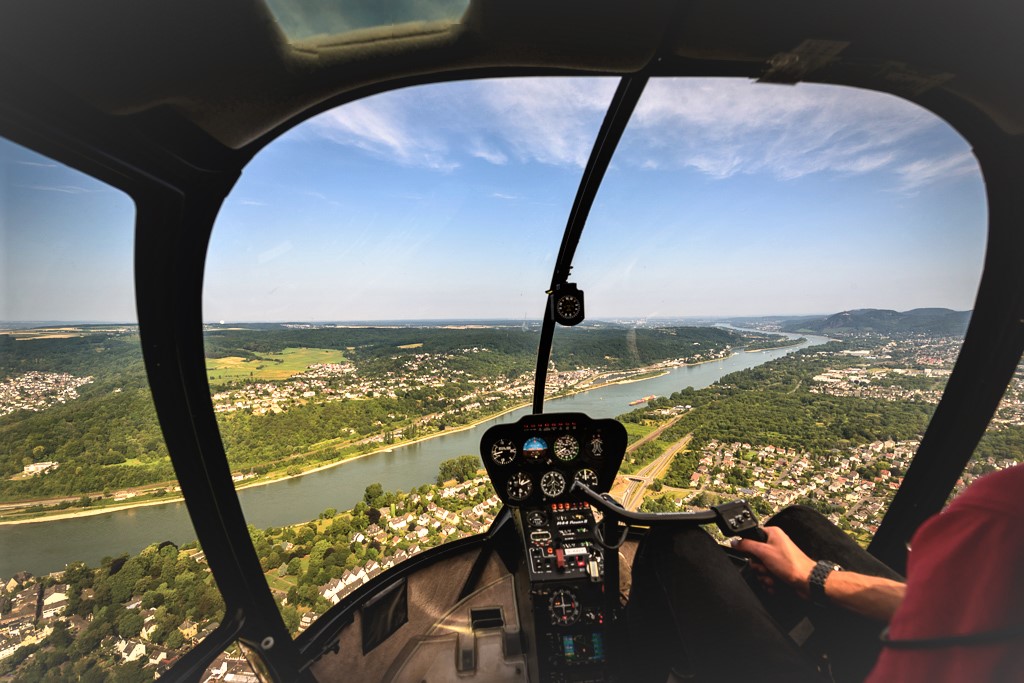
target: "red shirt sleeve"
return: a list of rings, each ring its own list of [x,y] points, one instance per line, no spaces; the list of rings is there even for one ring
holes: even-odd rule
[[[942,512],[924,523],[913,538],[908,563],[906,596],[889,625],[889,638],[896,640],[946,637],[1007,629],[1024,623],[1024,466],[1016,466],[978,479]],[[935,649],[884,649],[868,680],[872,683],[901,682],[1024,681],[1024,636],[981,645],[956,644]]]

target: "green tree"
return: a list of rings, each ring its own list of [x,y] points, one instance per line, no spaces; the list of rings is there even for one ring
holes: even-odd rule
[[[442,461],[439,466],[439,472],[437,478],[438,485],[453,479],[459,482],[463,482],[475,476],[482,465],[479,456],[468,455]]]

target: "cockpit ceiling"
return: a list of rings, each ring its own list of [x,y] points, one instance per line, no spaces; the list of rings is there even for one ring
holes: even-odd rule
[[[621,74],[647,70],[652,75],[727,75],[789,82],[804,80],[840,83],[891,92],[933,106],[939,92],[945,105],[966,100],[1011,135],[1024,132],[1024,92],[1004,85],[1024,81],[1024,44],[1016,36],[1020,24],[1006,14],[1023,10],[995,0],[966,3],[944,10],[925,0],[901,3],[798,0],[768,3],[745,0],[638,1],[443,0],[395,3],[344,3],[345,9],[323,9],[308,1],[128,3],[113,0],[74,4],[58,0],[20,0],[5,4],[0,29],[0,70],[44,93],[56,87],[106,114],[127,115],[165,109],[231,148],[243,147],[347,96],[405,79],[443,80],[445,74],[571,72]],[[155,137],[165,134],[157,127],[148,130]]]

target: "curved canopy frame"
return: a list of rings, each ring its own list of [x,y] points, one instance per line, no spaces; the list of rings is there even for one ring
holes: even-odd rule
[[[274,680],[302,680],[317,651],[307,645],[330,640],[325,618],[294,642],[288,634],[260,570],[220,440],[204,369],[201,300],[206,248],[217,212],[247,161],[280,132],[329,107],[373,93],[414,84],[471,77],[552,74],[625,74],[616,110],[608,114],[568,223],[551,285],[565,281],[590,203],[643,80],[658,76],[736,76],[786,82],[805,80],[870,88],[905,97],[947,119],[973,146],[985,179],[989,211],[988,247],[974,312],[957,363],[911,467],[872,544],[871,551],[898,570],[904,567],[906,543],[922,521],[941,508],[993,415],[1024,350],[1024,230],[1024,97],[1018,87],[1024,52],[1000,1],[978,2],[941,16],[932,4],[919,0],[893,8],[882,2],[843,2],[825,12],[813,0],[791,0],[780,6],[716,1],[676,3],[648,0],[627,8],[616,2],[571,2],[554,11],[543,2],[473,3],[456,32],[442,36],[351,45],[285,48],[257,5],[246,3],[183,3],[172,21],[154,6],[127,7],[113,0],[76,6],[24,2],[0,21],[0,134],[124,190],[137,202],[135,273],[140,337],[155,405],[190,514],[227,607],[222,625],[170,671],[171,680],[193,679],[228,643],[238,639],[256,654]],[[241,47],[232,48],[211,26],[240,31],[260,42],[261,80]],[[68,39],[34,61],[29,40],[45,27]],[[205,29],[164,53],[146,42],[146,36],[183,36],[199,25]],[[141,58],[117,72],[119,49]],[[109,50],[85,50],[98,35]],[[243,136],[229,136],[232,123],[245,123]],[[157,60],[169,61],[170,70],[153,67]]]

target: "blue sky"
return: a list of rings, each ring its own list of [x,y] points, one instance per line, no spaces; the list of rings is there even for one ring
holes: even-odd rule
[[[828,313],[851,308],[971,307],[981,267],[986,210],[981,177],[966,142],[935,116],[894,97],[851,89],[753,84],[744,80],[654,80],[644,94],[596,201],[576,259],[574,278],[586,292],[590,317],[644,317]],[[255,157],[228,198],[215,227],[207,265],[203,317],[225,321],[539,317],[555,256],[579,179],[616,80],[558,78],[450,83],[386,93],[323,114],[286,134]],[[3,163],[4,319],[134,320],[130,289],[132,205],[126,196],[5,142],[0,148]]]

